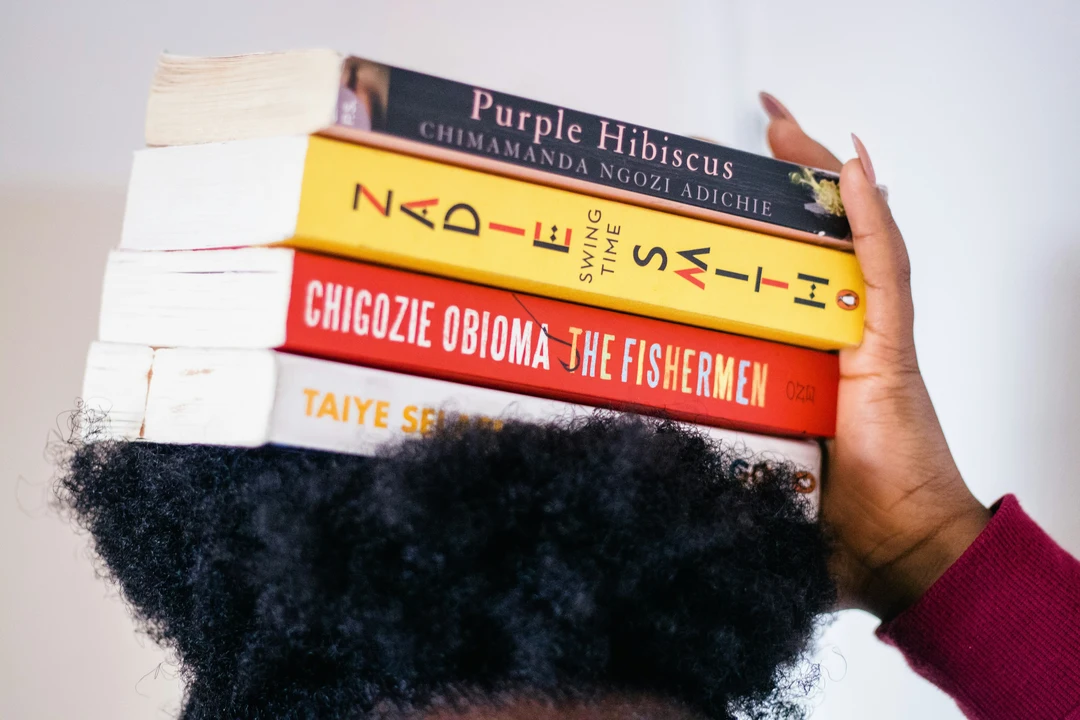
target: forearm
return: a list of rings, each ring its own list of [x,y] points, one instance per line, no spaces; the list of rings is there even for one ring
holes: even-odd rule
[[[880,638],[898,647],[917,672],[950,694],[969,717],[987,720],[1001,718],[1080,719],[1080,563],[1055,543],[1022,510],[1013,496],[1004,497],[989,524],[971,545],[914,605],[878,629]]]

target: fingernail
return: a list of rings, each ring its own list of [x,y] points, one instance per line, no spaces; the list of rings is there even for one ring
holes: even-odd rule
[[[867,150],[859,138],[853,132],[851,137],[865,174],[872,186],[877,184],[874,168]]]
[[[793,119],[793,117],[783,104],[772,95],[763,91],[759,93],[759,99],[764,109],[770,118],[774,120],[785,119]]]

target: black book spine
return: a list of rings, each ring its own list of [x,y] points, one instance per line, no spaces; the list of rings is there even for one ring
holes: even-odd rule
[[[356,58],[347,59],[338,106],[338,125],[375,131],[410,140],[770,224],[823,237],[845,240],[851,234],[839,195],[839,175],[648,128]]]

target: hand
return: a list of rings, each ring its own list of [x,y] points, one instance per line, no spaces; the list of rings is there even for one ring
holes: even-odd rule
[[[840,190],[852,231],[853,245],[866,282],[865,336],[860,347],[841,351],[836,438],[828,443],[828,469],[823,488],[822,513],[836,540],[832,565],[840,593],[841,606],[865,609],[887,620],[915,602],[971,544],[991,515],[968,490],[951,455],[918,367],[913,336],[914,313],[909,282],[910,266],[904,241],[883,195],[879,192],[870,158],[859,139],[852,135],[858,157],[844,164],[804,133],[785,106],[764,92],[760,99],[770,117],[768,140],[776,157],[798,164],[841,172]]]

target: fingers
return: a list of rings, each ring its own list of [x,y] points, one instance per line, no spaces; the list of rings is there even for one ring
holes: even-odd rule
[[[905,368],[916,367],[913,337],[913,310],[910,288],[910,265],[905,244],[885,199],[876,186],[876,177],[866,147],[853,135],[859,158],[843,164],[823,146],[806,135],[789,110],[772,95],[762,92],[759,99],[769,117],[768,140],[776,158],[802,165],[841,172],[841,194],[851,228],[855,249],[866,283],[866,329],[863,346],[878,358],[897,362]]]
[[[763,107],[769,116],[770,122],[767,133],[768,141],[775,157],[804,166],[836,171],[840,170],[842,163],[823,146],[806,135],[788,110],[772,95],[762,92],[759,97]]]
[[[913,325],[913,309],[910,285],[910,264],[906,246],[885,199],[876,185],[876,176],[868,153],[857,137],[853,137],[859,157],[844,164],[841,171],[840,189],[850,226],[855,250],[866,284],[866,335],[864,343],[901,353],[899,360],[914,362]]]

